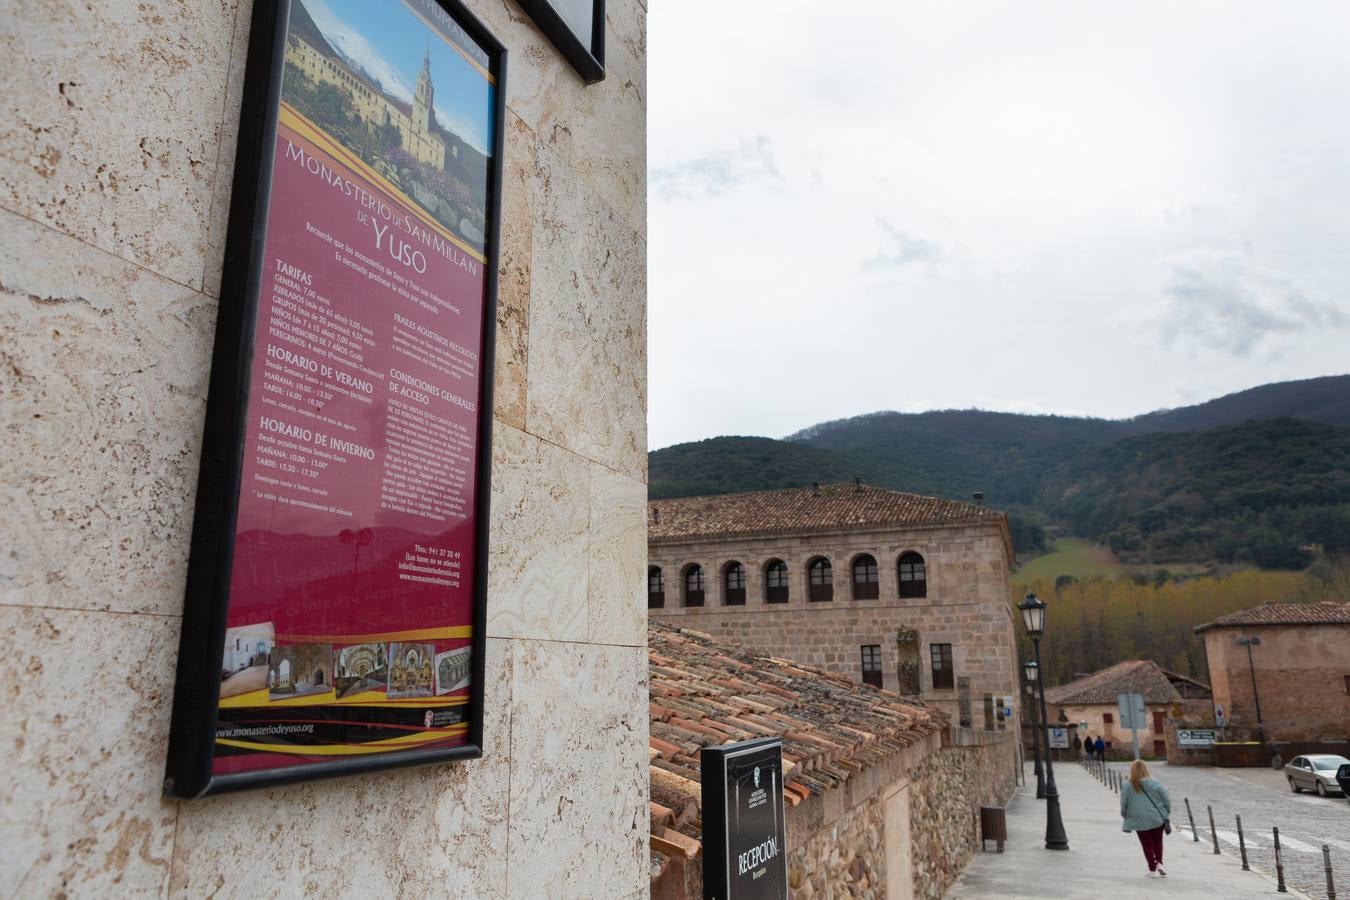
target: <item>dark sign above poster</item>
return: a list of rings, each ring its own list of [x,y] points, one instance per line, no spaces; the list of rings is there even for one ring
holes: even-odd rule
[[[165,792],[185,796],[480,755],[494,327],[505,55],[502,47],[457,3],[438,0],[285,0],[255,5],[174,704]]]
[[[518,0],[519,4],[589,85],[605,78],[605,0]]]
[[[704,857],[704,900],[785,900],[788,896],[782,775],[782,747],[780,738],[766,738],[734,744],[703,748],[700,752]]]

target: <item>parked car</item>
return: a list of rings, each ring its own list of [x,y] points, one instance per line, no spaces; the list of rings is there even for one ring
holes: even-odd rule
[[[1350,759],[1337,755],[1320,754],[1299,756],[1283,767],[1292,792],[1298,793],[1305,789],[1314,790],[1320,796],[1326,796],[1330,793],[1345,793],[1345,789],[1338,779],[1338,772],[1345,766],[1350,765]]]

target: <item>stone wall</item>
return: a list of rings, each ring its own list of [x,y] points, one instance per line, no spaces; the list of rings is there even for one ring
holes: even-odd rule
[[[914,897],[923,899],[940,898],[964,867],[972,854],[980,849],[979,830],[979,809],[983,806],[1005,806],[1015,790],[1017,766],[1016,739],[1001,735],[994,739],[991,735],[963,746],[949,746],[925,761],[912,775],[911,822]]]
[[[665,578],[665,606],[649,610],[650,616],[760,650],[861,679],[861,646],[880,645],[884,688],[895,690],[898,684],[898,629],[911,627],[918,632],[922,697],[959,721],[958,689],[933,688],[930,647],[936,643],[952,644],[956,677],[969,677],[976,724],[981,724],[980,707],[985,694],[1018,695],[1018,687],[1009,580],[1011,553],[1005,528],[992,524],[947,527],[849,531],[702,542],[655,541],[649,545],[649,565],[661,568]],[[927,569],[927,597],[899,599],[897,557],[910,549],[924,555]],[[864,552],[877,558],[880,579],[878,600],[852,600],[851,561]],[[807,600],[807,564],[818,555],[832,561],[835,598],[827,603]],[[766,604],[764,567],[775,558],[789,565],[789,602]],[[704,607],[684,607],[681,574],[691,562],[702,565],[707,576]],[[746,566],[746,605],[726,606],[721,573],[732,560]]]
[[[1350,626],[1345,625],[1226,628],[1209,629],[1203,634],[1215,706],[1226,710],[1229,738],[1255,737],[1257,723],[1255,698],[1258,694],[1266,736],[1277,741],[1314,742],[1350,739]],[[1247,648],[1236,643],[1240,636],[1260,637],[1261,643],[1253,648],[1249,659]],[[1255,671],[1256,695],[1252,686],[1253,666]],[[1320,690],[1309,690],[1309,685],[1321,686]]]
[[[883,898],[899,892],[901,883],[912,884],[915,898],[939,898],[978,848],[978,813],[980,806],[1006,804],[1015,789],[1017,764],[1016,740],[1010,733],[992,734],[958,729],[944,745],[939,735],[853,777],[841,787],[788,810],[789,884],[794,898]],[[888,870],[887,829],[906,826],[888,819],[886,799],[900,790],[908,790],[908,847],[899,855],[910,859],[910,874]]]
[[[645,545],[645,5],[639,0],[611,0],[607,10],[609,78],[589,88],[511,0],[467,0],[510,51],[497,355],[484,759],[466,763],[384,773],[179,803],[160,795],[250,11],[249,0],[116,0],[87,4],[32,0],[5,7],[0,44],[11,64],[0,99],[0,612],[0,734],[7,776],[0,788],[0,896],[333,895],[502,897],[580,896],[603,884],[609,896],[645,895],[647,888],[647,661],[642,562]]]

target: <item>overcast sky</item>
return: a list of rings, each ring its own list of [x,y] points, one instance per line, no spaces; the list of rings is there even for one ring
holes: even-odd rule
[[[883,409],[978,408],[1120,417],[1195,402],[1267,382],[1350,372],[1350,3],[1123,3],[680,0],[649,5],[650,447],[725,434],[784,435],[814,422]]]

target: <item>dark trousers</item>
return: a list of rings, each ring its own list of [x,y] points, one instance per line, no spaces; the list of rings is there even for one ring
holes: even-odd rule
[[[1150,871],[1154,871],[1163,861],[1163,848],[1164,826],[1159,826],[1152,829],[1136,831]]]

